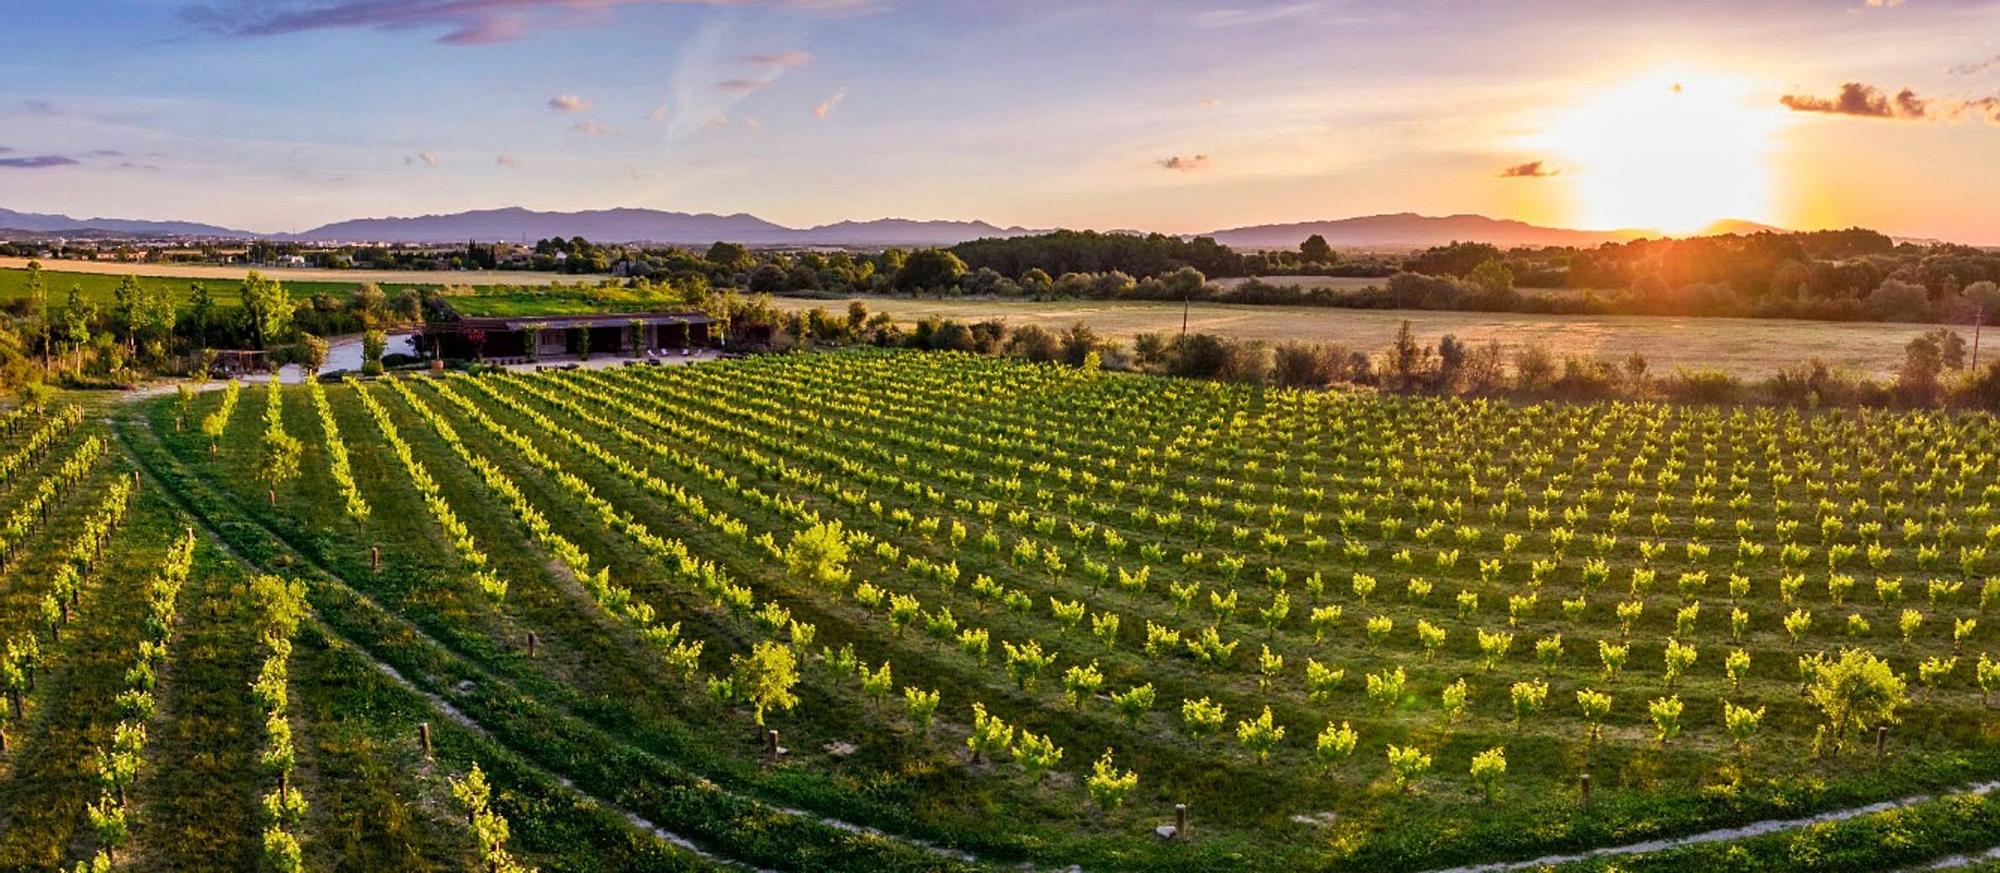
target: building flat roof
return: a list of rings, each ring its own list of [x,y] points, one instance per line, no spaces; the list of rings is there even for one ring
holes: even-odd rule
[[[524,330],[531,326],[539,326],[545,329],[562,329],[596,327],[625,327],[636,321],[645,325],[713,324],[714,319],[706,313],[695,311],[681,312],[651,312],[495,317],[473,317],[461,316],[451,324],[460,330],[511,331]]]

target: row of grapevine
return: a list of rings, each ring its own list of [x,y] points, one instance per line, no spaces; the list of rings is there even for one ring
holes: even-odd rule
[[[398,379],[387,382],[466,465],[475,471],[486,488],[505,503],[530,534],[531,538],[569,571],[573,578],[610,614],[629,623],[674,672],[690,678],[698,668],[703,645],[700,641],[683,640],[679,623],[670,626],[658,622],[653,606],[634,598],[629,588],[612,583],[608,566],[594,569],[590,556],[558,532],[500,468],[471,450],[451,426]]]
[[[1029,775],[1040,775],[1062,758],[1062,749],[1045,736],[1022,732],[1017,740],[1014,730],[981,707],[974,731],[984,738],[969,746],[977,753],[1008,753]],[[482,379],[464,383],[536,422],[654,494],[685,493],[654,480],[641,469],[526,406],[495,393]],[[667,445],[637,437],[613,421],[585,411],[573,403],[532,387],[531,380],[504,378],[507,385],[579,418],[598,430],[661,455],[675,457],[686,469],[713,471],[708,478],[721,484],[738,484],[699,461],[677,453]],[[895,596],[885,617],[880,612],[886,598],[873,586],[863,582],[855,591],[856,601],[869,614],[887,619],[892,635],[915,620],[921,608],[915,597]],[[838,526],[817,525],[818,517],[789,502],[775,511],[793,510],[799,522],[816,526],[794,532],[792,547],[780,550],[772,537],[760,536],[773,558],[791,559],[804,543],[834,538],[831,545],[845,552]],[[859,675],[864,696],[883,697],[891,687],[888,663],[872,671],[845,652],[824,654],[833,676]],[[1116,785],[1136,784],[1136,775],[1116,769],[1106,757],[1085,782],[1099,802],[1108,803]],[[937,692],[912,687],[903,690],[913,720],[927,727],[938,704]],[[926,619],[934,632],[943,622],[963,641],[978,640],[982,651],[990,636],[984,628],[960,625],[947,609]],[[785,609],[773,601],[753,610],[745,600],[740,607],[763,627],[772,631],[786,627]],[[1015,664],[1038,663],[1045,667],[1051,656],[1043,655],[1039,643],[1030,641],[1019,647],[1004,641],[1011,669]],[[611,398],[580,392],[594,403],[605,404],[627,417],[651,418]],[[1076,668],[1065,679],[1087,677],[1095,668]],[[468,404],[467,415],[477,418],[485,414]],[[717,692],[726,695],[742,690],[726,686]],[[777,501],[762,501],[767,508],[778,507]],[[709,506],[708,517],[718,512]]]
[[[89,473],[96,463],[106,455],[109,446],[99,437],[93,434],[69,454],[53,473],[38,482],[32,494],[17,500],[0,525],[0,571],[7,569],[18,555],[21,549],[31,541],[31,535],[52,513],[59,498],[64,496]]]
[[[100,793],[99,799],[85,810],[97,840],[98,849],[89,862],[77,862],[75,873],[101,873],[114,869],[131,829],[129,790],[145,763],[148,729],[156,708],[154,693],[160,671],[170,662],[172,637],[179,617],[179,596],[192,568],[196,540],[191,529],[168,550],[157,573],[148,581],[144,636],[124,679],[126,686],[115,699],[122,718],[113,731],[111,742],[94,750]]]
[[[202,419],[201,432],[210,439],[212,452],[220,441],[233,417],[234,411],[239,402],[243,383],[239,380],[232,379],[224,385],[220,401],[215,409]]]
[[[275,487],[298,476],[303,447],[302,442],[288,433],[283,424],[282,388],[278,380],[274,378],[266,382],[265,430],[263,436],[258,476],[272,488],[271,497],[275,500]]]
[[[1561,644],[1559,636],[1552,639],[1546,639],[1537,648],[1539,657],[1541,652],[1558,651]],[[1699,605],[1689,604],[1680,611],[1680,619],[1692,614],[1698,614]],[[1693,650],[1689,647],[1669,643],[1669,651],[1677,654],[1686,653],[1691,654]],[[1742,623],[1740,618],[1732,615],[1732,622],[1738,629],[1738,633],[1740,636]],[[1510,622],[1518,618],[1519,609],[1517,608],[1510,611]],[[1419,630],[1430,629],[1435,632],[1436,628],[1426,625],[1420,625]],[[1955,632],[1961,631],[1968,626],[1962,623],[1955,629]],[[1731,661],[1735,661],[1742,653],[1732,653]],[[1675,671],[1670,660],[1669,673],[1670,677]],[[1270,656],[1267,650],[1265,663],[1269,663]],[[1488,636],[1483,630],[1479,636],[1486,637]],[[1932,672],[1927,665],[1926,673]],[[1380,623],[1371,621],[1371,626]],[[1491,635],[1498,639],[1501,635]],[[791,409],[796,412],[796,405]],[[682,414],[686,414],[683,408]],[[587,379],[592,377],[582,377]],[[1282,591],[1279,596],[1282,597]]]
[[[275,780],[271,791],[262,797],[265,825],[262,841],[265,864],[278,873],[295,873],[302,868],[302,848],[294,831],[304,818],[308,805],[303,794],[293,783],[296,756],[289,710],[289,666],[296,629],[308,612],[304,582],[263,575],[252,579],[249,599],[258,613],[258,635],[268,653],[250,690],[265,714],[262,766]]]
[[[45,417],[42,426],[34,431],[10,452],[0,458],[0,485],[7,484],[24,468],[40,459],[61,439],[76,428],[84,420],[80,406],[64,405],[54,413]]]
[[[489,559],[467,527],[457,516],[428,470],[417,458],[384,407],[370,393],[365,385],[355,383],[356,395],[375,423],[378,431],[388,443],[410,482],[417,490],[434,521],[444,532],[465,571],[471,575],[480,590],[496,601],[504,599],[509,584],[489,567]]]
[[[11,706],[0,710],[0,752],[6,749],[7,722],[28,717],[27,698],[36,691],[38,674],[48,670],[58,654],[62,630],[78,616],[84,590],[92,580],[106,545],[125,518],[133,488],[128,480],[119,477],[108,486],[104,496],[82,523],[49,579],[50,590],[40,600],[40,616],[48,637],[44,642],[33,631],[9,639],[0,655],[0,687],[4,687]],[[75,478],[81,478],[104,448],[94,435],[84,447],[96,446],[95,454],[73,456],[64,470],[75,469]]]
[[[348,450],[323,388],[317,380],[306,380],[306,391],[315,409],[324,435],[330,473],[341,493],[347,515],[358,523],[367,521],[372,511],[368,502],[362,495],[354,479]]]
[[[476,762],[463,776],[450,778],[450,792],[466,809],[467,822],[473,831],[479,847],[481,869],[487,873],[534,873],[535,868],[521,863],[506,849],[511,831],[506,818],[491,808],[491,789]]]

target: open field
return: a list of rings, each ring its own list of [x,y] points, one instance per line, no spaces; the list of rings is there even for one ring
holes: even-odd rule
[[[1828,322],[1766,319],[1537,315],[1506,313],[1368,310],[1310,307],[1197,304],[1192,307],[1187,329],[1275,343],[1295,340],[1339,343],[1370,352],[1387,347],[1401,322],[1408,320],[1421,342],[1433,343],[1445,333],[1480,344],[1492,339],[1511,349],[1538,342],[1558,353],[1621,359],[1634,351],[1647,355],[1654,373],[1668,373],[1677,367],[1714,368],[1748,379],[1761,378],[1814,357],[1876,378],[1887,376],[1903,361],[1903,345],[1934,325]],[[1060,331],[1081,320],[1105,335],[1127,342],[1137,333],[1178,334],[1183,323],[1180,304],[1146,301],[1010,301],[890,298],[860,298],[871,310],[888,312],[904,323],[933,315],[964,320],[1003,319],[1011,326],[1034,325]],[[773,304],[783,310],[842,309],[846,301],[777,298]]]
[[[102,308],[114,301],[114,290],[126,275],[135,275],[143,286],[165,289],[179,306],[186,307],[191,299],[190,286],[198,283],[204,286],[218,305],[236,305],[240,300],[240,286],[247,270],[236,268],[180,268],[195,275],[165,276],[136,271],[154,269],[149,265],[119,265],[82,262],[58,262],[63,269],[44,268],[43,279],[51,304],[61,306],[72,287],[78,288],[86,300]],[[482,292],[497,288],[512,289],[528,285],[545,286],[560,280],[568,284],[580,284],[567,278],[543,273],[458,273],[394,271],[264,270],[265,275],[281,282],[295,301],[323,293],[345,301],[360,285],[374,280],[391,296],[407,288],[431,288],[478,279],[482,284],[496,277],[510,277],[515,281],[476,285]],[[0,267],[0,304],[25,296],[26,268]],[[68,271],[70,267],[123,267],[123,271],[110,270]],[[398,277],[408,282],[390,281],[388,277]],[[538,278],[540,282],[521,281],[529,277]]]
[[[529,271],[440,271],[291,268],[264,268],[262,272],[287,283],[358,284],[372,282],[384,285],[545,285],[558,280],[568,284],[587,284],[611,277],[600,275],[567,275]],[[190,265],[61,260],[43,261],[45,270],[118,276],[136,275],[215,283],[240,281],[249,268],[237,266]],[[0,257],[0,270],[24,269],[29,259]]]
[[[1263,283],[1288,287],[1325,288],[1344,290],[1353,290],[1385,284],[1387,280],[1382,278],[1313,276],[1303,275],[1277,275],[1256,277]],[[1245,283],[1249,279],[1240,277],[1223,277],[1209,280],[1214,284],[1229,288]]]

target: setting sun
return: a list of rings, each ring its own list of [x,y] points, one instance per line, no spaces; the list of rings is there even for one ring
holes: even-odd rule
[[[1593,228],[1646,228],[1674,234],[1693,233],[1720,219],[1770,220],[1772,213],[1770,159],[1784,113],[1757,99],[1745,83],[1725,76],[1664,72],[1592,95],[1558,112],[1534,144],[1553,153],[1574,190],[1574,223]]]

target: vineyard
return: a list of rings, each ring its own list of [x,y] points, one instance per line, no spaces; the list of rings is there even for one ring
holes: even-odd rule
[[[2000,690],[1999,421],[1983,416],[1633,405],[1538,405],[1261,389],[952,355],[853,350],[706,364],[277,386],[236,384],[91,411],[65,404],[0,416],[0,867],[14,869],[945,870],[1079,865],[1085,869],[1422,869],[1550,858],[1583,867],[1861,870],[1920,864],[2000,846],[2000,810],[1972,787],[2000,771],[1992,696]],[[1591,850],[1655,841],[1645,852],[1592,857]]]

